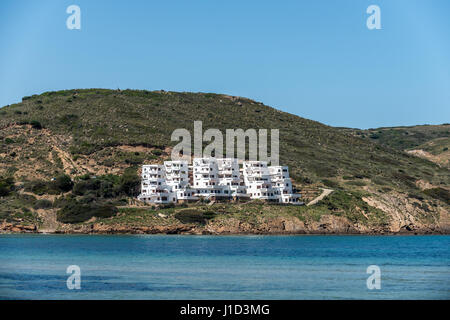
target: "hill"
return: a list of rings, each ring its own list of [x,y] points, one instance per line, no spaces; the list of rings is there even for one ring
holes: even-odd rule
[[[411,154],[427,159],[445,167],[449,168],[450,152],[449,153],[450,139],[450,124],[444,124],[440,125],[427,125],[400,127],[389,127],[364,130],[343,128],[343,130],[356,136],[399,150],[405,151]]]
[[[175,217],[180,208],[136,208],[132,215],[126,204],[136,192],[136,175],[141,164],[161,161],[168,158],[175,143],[170,141],[171,133],[178,128],[185,128],[192,132],[194,120],[203,120],[203,129],[216,128],[224,132],[228,128],[280,129],[280,163],[290,167],[291,175],[300,190],[318,192],[320,187],[333,188],[334,192],[315,206],[283,209],[275,215],[273,207],[262,204],[232,205],[220,210],[228,214],[216,215],[203,227],[196,225],[202,232],[228,217],[251,224],[248,230],[254,230],[268,219],[249,219],[245,214],[253,206],[260,208],[263,215],[286,218],[308,226],[323,225],[324,230],[314,230],[320,227],[304,227],[305,232],[332,232],[343,224],[356,232],[397,232],[410,230],[420,232],[447,232],[449,225],[448,215],[449,201],[449,169],[394,148],[401,142],[392,142],[388,135],[384,138],[370,138],[374,133],[332,127],[280,111],[250,99],[210,93],[92,89],[79,89],[44,93],[23,98],[23,102],[0,108],[1,145],[0,154],[1,159],[0,172],[5,190],[0,209],[5,223],[25,222],[34,223],[41,229],[44,222],[56,226],[82,212],[94,212],[89,217],[102,224],[111,224],[137,214],[142,221],[151,216],[157,225],[167,223],[158,218],[163,210],[178,223],[184,224]],[[62,177],[65,173],[74,185],[64,190],[56,186],[52,178]],[[417,133],[416,138],[407,140],[406,148],[430,141],[429,137],[422,139]],[[58,221],[49,223],[48,212],[58,213]],[[38,200],[47,200],[46,208],[39,208]],[[446,137],[441,133],[431,133],[436,139]],[[202,212],[209,209],[198,205],[195,210]],[[388,141],[379,144],[373,140]],[[80,218],[79,224],[88,223]]]

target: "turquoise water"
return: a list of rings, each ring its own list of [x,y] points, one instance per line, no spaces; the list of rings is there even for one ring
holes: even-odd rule
[[[7,299],[450,299],[450,236],[179,236],[57,235],[0,235],[0,299]],[[70,265],[78,265],[81,270],[81,290],[69,290],[66,285],[66,268]],[[369,265],[378,265],[381,270],[381,290],[369,290],[366,285],[367,274],[366,270]]]

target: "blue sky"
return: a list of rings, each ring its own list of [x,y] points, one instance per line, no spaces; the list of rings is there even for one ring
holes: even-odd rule
[[[450,1],[379,0],[251,1],[240,0],[120,1],[73,0],[69,1],[45,1],[1,0],[0,8],[0,106],[19,102],[22,96],[54,90],[78,88],[122,88],[223,93],[248,97],[288,112],[331,125],[366,128],[383,126],[450,123]],[[81,7],[81,30],[66,29],[66,8],[73,3]],[[369,30],[366,26],[366,7],[376,3],[381,9],[381,30]]]

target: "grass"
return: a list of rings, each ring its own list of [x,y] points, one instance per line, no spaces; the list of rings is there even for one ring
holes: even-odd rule
[[[96,221],[106,224],[118,224],[130,226],[157,226],[174,225],[182,223],[186,224],[203,225],[208,221],[219,223],[226,223],[232,219],[255,226],[261,225],[264,221],[281,217],[295,217],[304,222],[311,221],[319,221],[323,215],[333,215],[347,218],[352,222],[358,222],[370,226],[385,226],[388,222],[388,217],[380,210],[370,207],[361,199],[361,195],[356,193],[337,192],[332,194],[329,199],[323,200],[313,207],[270,204],[256,200],[244,204],[240,203],[216,203],[212,205],[194,203],[181,206],[166,208],[119,208],[119,212],[116,216],[105,219],[100,219]]]

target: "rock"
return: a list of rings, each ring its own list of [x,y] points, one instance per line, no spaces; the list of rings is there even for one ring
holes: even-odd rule
[[[26,225],[3,222],[0,226],[0,232],[4,232],[8,233],[12,232],[13,233],[30,233],[37,232],[37,226],[35,225]]]

